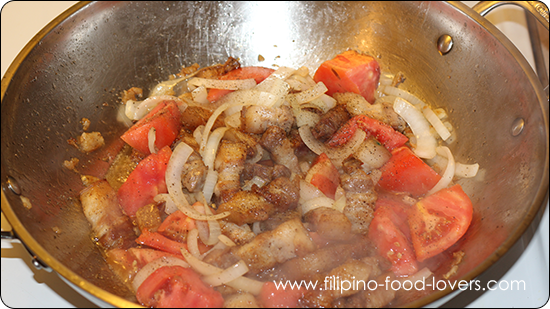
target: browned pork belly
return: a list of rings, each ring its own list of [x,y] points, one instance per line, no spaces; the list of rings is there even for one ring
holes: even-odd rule
[[[249,180],[257,176],[268,182],[272,181],[274,179],[281,177],[285,177],[290,178],[292,173],[286,166],[276,164],[272,166],[262,164],[254,163],[245,163],[245,167],[242,176],[242,180]]]
[[[136,236],[129,218],[123,213],[119,206],[116,192],[105,179],[93,183],[81,191],[80,198],[84,214],[92,227],[93,236],[102,247],[106,249],[119,248],[128,248],[135,245]]]
[[[287,137],[284,129],[278,126],[270,126],[265,132],[260,140],[260,144],[268,151],[270,152],[272,160],[277,164],[285,166],[289,168],[291,172],[299,174],[301,173],[299,166],[298,159],[294,152],[294,148],[293,145]]]
[[[346,105],[347,110],[351,116],[363,115],[367,115],[368,117],[376,119],[391,126],[395,129],[401,132],[406,128],[406,122],[393,110],[393,103],[386,101],[381,101],[371,104],[362,96],[354,93],[349,92],[347,93],[336,93],[332,96],[337,100],[338,104]]]
[[[395,276],[392,272],[388,272],[377,276],[375,280],[376,280],[377,284],[377,288],[372,290],[369,289],[363,290],[345,299],[344,307],[353,308],[381,308],[389,304],[395,297],[396,291],[390,287],[386,288],[386,284],[385,283],[388,276],[390,282],[395,280]],[[374,284],[371,285],[374,287]]]
[[[374,209],[377,196],[371,176],[367,174],[359,168],[352,171],[348,174],[341,175],[341,185],[346,194],[346,206],[343,213],[344,213],[351,223],[352,232],[354,233],[366,235],[374,214]]]
[[[274,211],[274,205],[270,203],[263,197],[255,193],[248,191],[241,191],[234,192],[229,200],[219,205],[218,212],[230,211],[230,215],[225,219],[228,221],[240,225],[247,223],[252,223],[258,221],[262,221],[267,220]]]
[[[304,222],[310,223],[308,227],[311,231],[317,232],[322,237],[329,240],[346,240],[352,237],[352,225],[347,217],[341,212],[333,208],[321,207],[308,211],[304,216]]]
[[[260,188],[256,185],[253,184],[252,191],[262,196],[269,202],[275,206],[276,212],[282,212],[296,208],[300,197],[300,192],[299,179],[297,178],[293,181],[286,177],[280,177],[275,179],[266,185]]]
[[[290,131],[295,121],[293,113],[290,107],[287,106],[275,107],[274,108],[258,105],[246,106],[241,109],[241,125],[240,130],[247,133],[263,134],[270,126],[279,126],[286,132]]]
[[[304,256],[315,250],[316,247],[300,220],[298,218],[284,222],[275,229],[271,231],[264,232],[258,235],[250,242],[244,245],[232,248],[232,253],[242,259],[249,265],[249,274],[255,274],[269,269],[292,258]]]
[[[220,196],[226,191],[236,191],[240,190],[240,176],[243,171],[246,158],[246,145],[241,142],[233,142],[222,140],[219,146],[218,152],[214,164],[215,169],[218,173],[218,180],[215,187],[214,192],[216,196]]]
[[[192,192],[202,191],[206,177],[207,169],[201,157],[197,152],[193,152],[188,159],[184,166],[182,173],[182,184],[189,192],[194,193]]]
[[[345,105],[339,104],[334,107],[321,116],[319,122],[310,130],[314,137],[320,141],[325,141],[329,138],[343,125],[351,118],[347,110]]]

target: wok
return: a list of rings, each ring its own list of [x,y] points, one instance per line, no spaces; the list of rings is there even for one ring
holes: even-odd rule
[[[80,158],[79,173],[101,177],[107,167],[105,160],[114,154],[109,146],[85,156],[66,142],[82,133],[80,118],[91,119],[90,131],[100,131],[110,146],[125,129],[116,119],[119,92],[134,86],[148,88],[181,68],[196,62],[202,65],[225,61],[228,56],[240,57],[242,65],[283,65],[293,67],[306,66],[313,71],[323,61],[348,48],[352,48],[375,55],[383,69],[393,72],[402,71],[408,79],[402,86],[437,107],[445,107],[457,131],[459,141],[450,146],[458,162],[479,163],[483,170],[479,177],[460,182],[473,201],[475,215],[469,231],[455,249],[466,253],[455,278],[467,280],[475,278],[498,260],[522,235],[546,200],[548,189],[548,100],[531,68],[512,44],[499,31],[476,12],[460,3],[420,2],[332,3],[319,2],[259,3],[120,3],[98,2],[77,4],[48,25],[18,56],[2,80],[1,130],[2,156],[2,209],[16,235],[40,261],[101,303],[124,307],[134,305],[131,293],[115,279],[90,237],[89,227],[76,198],[83,187],[79,175],[62,167],[63,160]],[[451,292],[447,289],[427,295],[411,295],[395,305],[422,306]],[[447,54],[437,42],[445,34],[452,38],[452,48]],[[435,272],[438,277],[449,269],[450,259],[442,262]],[[23,206],[20,196],[28,197],[32,205],[30,209]],[[260,63],[257,56],[262,55],[267,61]]]

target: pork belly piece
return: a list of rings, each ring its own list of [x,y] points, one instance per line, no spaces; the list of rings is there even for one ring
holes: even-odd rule
[[[395,298],[396,292],[394,289],[390,288],[386,289],[385,286],[386,277],[389,277],[390,282],[396,279],[395,275],[391,272],[380,275],[376,277],[377,288],[372,291],[368,289],[361,291],[345,299],[344,307],[351,308],[381,308],[387,305]]]
[[[242,176],[242,180],[249,180],[256,176],[261,178],[268,182],[272,181],[272,180],[280,177],[284,177],[291,178],[292,172],[285,166],[276,164],[272,166],[262,164],[254,163],[245,163],[245,165]]]
[[[351,118],[347,110],[345,105],[339,104],[334,107],[321,116],[321,118],[317,124],[311,129],[311,132],[316,139],[323,142],[329,138],[341,127]]]
[[[213,112],[204,107],[196,105],[190,105],[181,113],[181,121],[184,129],[193,132],[197,127],[201,125],[205,125]],[[225,127],[224,121],[224,117],[222,113],[216,120],[213,125],[212,130],[221,127]]]
[[[204,163],[201,156],[197,152],[193,152],[190,156],[187,161],[184,165],[182,172],[182,183],[183,187],[187,189],[191,193],[203,190],[207,172],[207,168]]]
[[[297,178],[293,181],[286,177],[280,177],[275,179],[266,185],[260,188],[256,185],[253,185],[252,192],[259,194],[269,202],[274,205],[277,212],[283,212],[294,209],[297,207],[300,196],[300,190],[299,179]]]
[[[234,128],[229,128],[224,135],[224,139],[229,141],[236,142],[240,142],[244,143],[246,147],[247,159],[250,159],[256,156],[257,152],[263,149],[258,149],[259,139],[261,137],[255,134],[250,134],[244,133]]]
[[[255,238],[256,234],[251,230],[250,226],[246,224],[238,225],[234,223],[223,220],[219,220],[220,225],[222,234],[226,236],[232,240],[232,241],[238,245],[241,245],[249,242]]]
[[[104,249],[121,248],[125,249],[134,246],[136,237],[131,220],[122,211],[119,205],[116,191],[112,188],[106,180],[101,180],[93,183],[81,191],[80,195],[80,199],[84,214],[92,227],[93,236]]]
[[[290,259],[303,256],[315,250],[316,247],[300,220],[298,218],[284,222],[275,229],[271,231],[264,232],[258,235],[250,242],[244,245],[232,248],[232,253],[244,260],[249,265],[249,274],[255,274],[273,267]]]
[[[406,122],[393,110],[393,103],[385,101],[377,102],[374,104],[370,104],[362,95],[349,92],[347,93],[336,93],[332,96],[336,99],[338,103],[346,106],[347,110],[351,116],[364,115],[378,120],[391,126],[395,129],[401,132],[406,128]]]
[[[333,302],[338,298],[350,296],[358,293],[364,290],[373,273],[378,273],[377,266],[372,263],[366,263],[362,260],[350,259],[344,263],[330,270],[325,276],[321,276],[323,284],[326,289],[322,288],[307,291],[300,300],[300,304],[305,307],[334,307]],[[343,286],[340,284],[344,281],[352,283],[351,286]]]
[[[253,294],[247,293],[241,293],[239,292],[225,297],[225,299],[223,307],[226,308],[260,308]]]
[[[262,221],[267,220],[274,211],[274,205],[270,203],[263,197],[255,193],[248,191],[242,191],[242,190],[234,193],[228,201],[219,205],[218,210],[219,213],[226,211],[230,211],[230,215],[225,219],[228,221],[240,225],[247,223],[252,223],[258,221]]]
[[[265,132],[260,140],[260,144],[270,153],[273,161],[277,164],[285,166],[289,168],[291,172],[301,174],[297,156],[295,154],[293,144],[287,137],[285,130],[278,126],[270,126]]]
[[[241,109],[241,125],[240,130],[247,133],[263,134],[270,126],[279,126],[286,132],[290,131],[295,121],[294,115],[290,107],[284,106],[272,108],[259,105],[255,105],[251,106],[246,106]]]
[[[366,235],[374,214],[375,203],[377,199],[377,196],[371,176],[366,174],[362,169],[358,168],[349,173],[341,175],[341,185],[346,194],[346,206],[343,212],[352,224],[352,232],[354,233]]]
[[[214,164],[215,169],[218,173],[218,180],[215,187],[214,192],[218,197],[225,191],[236,191],[240,190],[240,176],[243,171],[246,158],[246,144],[239,142],[233,142],[225,140],[221,140]]]
[[[346,215],[336,209],[324,207],[320,207],[309,211],[304,215],[304,222],[309,223],[308,229],[317,233],[322,237],[329,240],[346,240],[352,237],[352,225]]]

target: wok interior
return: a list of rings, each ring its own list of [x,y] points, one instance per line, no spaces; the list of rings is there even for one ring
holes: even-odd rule
[[[126,3],[99,2],[88,4],[58,25],[37,44],[20,64],[2,98],[2,180],[10,176],[17,180],[24,196],[29,198],[33,206],[30,210],[23,207],[20,198],[10,192],[5,192],[11,208],[26,230],[54,259],[89,282],[123,298],[134,300],[133,295],[115,279],[91,239],[89,227],[78,202],[78,192],[83,188],[80,175],[62,167],[63,161],[78,158],[80,162],[77,168],[80,173],[102,177],[107,167],[106,158],[115,154],[116,147],[106,147],[89,155],[81,153],[66,142],[82,133],[81,117],[92,120],[88,132],[100,131],[109,145],[115,144],[125,127],[116,121],[120,92],[133,86],[146,89],[179,70],[182,65],[223,63],[228,56],[239,57],[242,65],[308,67],[312,73],[320,63],[349,48],[375,55],[383,71],[403,72],[407,79],[401,87],[412,92],[433,106],[446,108],[458,135],[458,141],[449,146],[459,163],[479,163],[482,171],[477,178],[459,181],[474,203],[474,220],[464,239],[449,251],[462,250],[466,253],[456,278],[472,276],[479,265],[493,259],[492,254],[526,226],[539,205],[541,192],[546,192],[548,185],[548,125],[534,88],[520,65],[495,37],[464,13],[447,3],[387,2],[362,3],[280,2]],[[436,47],[437,38],[448,33],[455,42],[450,53],[441,56]],[[524,118],[525,128],[519,136],[512,136],[511,129],[516,118]],[[447,272],[452,258],[450,254],[435,271],[437,275]],[[401,302],[418,297],[414,295]]]

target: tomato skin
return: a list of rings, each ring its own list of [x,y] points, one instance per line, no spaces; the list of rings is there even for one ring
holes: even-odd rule
[[[401,204],[394,199],[388,198],[379,198],[376,203],[376,208],[373,219],[370,224],[368,236],[375,244],[380,255],[390,261],[392,265],[391,270],[398,276],[406,276],[414,274],[418,271],[418,265],[412,245],[408,236],[409,232],[406,222],[406,206]]]
[[[329,147],[337,147],[346,143],[349,141],[357,129],[360,128],[368,134],[367,136],[372,136],[381,143],[384,147],[390,151],[396,148],[403,146],[408,140],[406,136],[395,130],[390,126],[377,120],[364,115],[358,115],[353,117],[336,132],[326,143]]]
[[[148,143],[148,134],[150,129],[154,127],[156,131],[155,145],[158,150],[165,146],[170,145],[176,138],[182,126],[180,119],[181,117],[181,113],[176,103],[173,101],[166,100],[161,102],[143,118],[137,122],[124,133],[120,138],[137,150],[146,155],[150,154]]]
[[[441,178],[434,170],[412,152],[410,148],[403,146],[392,151],[392,157],[380,169],[382,173],[379,181],[377,185],[384,190],[396,193],[409,193],[416,197],[422,196],[435,186]]]
[[[309,182],[316,187],[328,197],[334,199],[335,197],[335,193],[340,182],[340,178],[339,173],[337,169],[324,152],[315,159],[304,180]]]
[[[161,224],[158,229],[158,232],[163,233],[179,233],[183,234],[190,230],[194,229],[196,227],[195,222],[192,218],[187,217],[182,211],[178,210],[168,216]]]
[[[220,80],[241,80],[254,78],[257,84],[264,80],[276,70],[268,68],[262,67],[249,66],[251,67],[242,67],[231,71],[220,77]],[[207,96],[207,100],[210,102],[214,102],[218,100],[225,95],[232,92],[234,90],[218,89],[210,89]]]
[[[374,94],[380,78],[380,68],[378,63],[373,57],[350,50],[342,53],[330,60],[323,62],[314,75],[314,81],[318,83],[321,81],[328,87],[327,95],[331,96],[335,93],[340,92],[353,92],[362,95],[369,103],[374,104]]]
[[[144,229],[136,240],[136,243],[148,246],[162,251],[180,256],[182,256],[181,252],[181,248],[187,249],[187,245],[170,239],[161,234],[157,232],[151,232],[146,229]]]
[[[289,288],[285,289],[281,288],[278,290],[274,282],[269,281],[263,285],[259,295],[260,303],[266,308],[294,308],[298,307],[298,301],[303,295],[305,291],[302,289],[293,289]]]
[[[172,153],[170,146],[166,146],[155,154],[151,154],[141,161],[131,173],[127,179],[122,185],[117,192],[119,203],[125,214],[130,217],[135,217],[137,210],[144,206],[154,202],[154,197],[158,194],[163,193],[167,193],[167,189],[165,181],[165,174],[167,165]]]
[[[459,240],[466,232],[471,222],[473,214],[473,208],[471,200],[464,192],[459,184],[439,191],[417,202],[410,213],[408,221],[410,226],[412,242],[415,250],[417,259],[421,262],[442,252],[447,249]]]
[[[137,290],[136,297],[140,303],[146,306],[161,308],[221,308],[224,301],[222,295],[218,292],[206,286],[200,279],[199,275],[190,269],[179,266],[165,266],[158,269],[149,276],[141,285]]]

